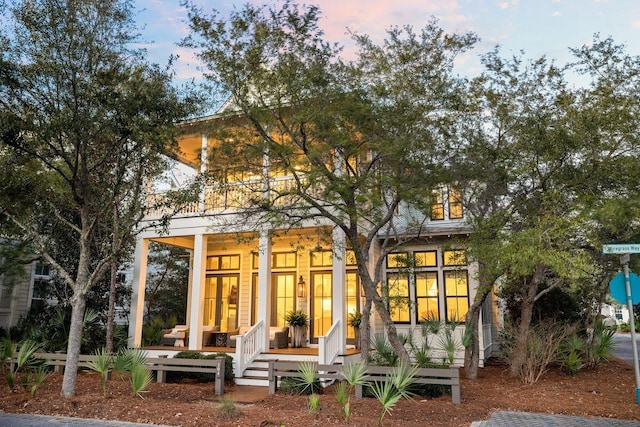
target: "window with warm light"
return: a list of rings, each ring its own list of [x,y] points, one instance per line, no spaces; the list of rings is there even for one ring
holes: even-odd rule
[[[469,306],[469,297],[467,272],[463,270],[456,270],[452,271],[444,271],[445,293],[445,302],[447,317],[447,322],[456,322],[460,323],[464,322]]]

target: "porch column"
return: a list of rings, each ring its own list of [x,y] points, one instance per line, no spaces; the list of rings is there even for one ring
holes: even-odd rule
[[[271,268],[272,246],[271,240],[268,231],[264,230],[260,232],[259,245],[259,260],[258,283],[258,304],[257,321],[262,320],[265,326],[264,343],[264,349],[269,349],[269,329],[271,321]]]
[[[196,234],[194,241],[193,258],[191,275],[192,277],[192,283],[190,295],[189,332],[189,350],[201,350],[202,342],[203,313],[204,311],[204,287],[206,275],[207,236],[202,234]]]
[[[133,278],[131,300],[128,348],[139,348],[142,344],[142,330],[144,315],[144,303],[145,295],[149,240],[138,237],[136,243],[134,258]]]
[[[346,264],[345,235],[342,229],[334,227],[332,234],[333,259],[332,276],[332,323],[340,320],[340,327],[338,332],[340,337],[340,354],[345,354],[346,350],[346,331],[348,326],[346,320],[346,294],[345,290],[346,274]]]
[[[207,173],[208,167],[208,138],[206,134],[202,134],[201,139],[201,155],[200,174],[203,175]],[[199,207],[199,212],[204,212],[206,209],[206,185],[200,194]]]

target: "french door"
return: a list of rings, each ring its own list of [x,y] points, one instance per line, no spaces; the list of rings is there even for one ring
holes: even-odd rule
[[[317,342],[318,337],[326,335],[332,324],[332,273],[330,272],[312,272],[311,275],[311,338],[312,342]]]
[[[220,331],[229,331],[237,328],[238,319],[237,321],[238,312],[237,308],[238,300],[238,296],[239,274],[227,274],[225,275],[207,275],[205,285],[204,325],[220,326]]]
[[[295,273],[274,273],[272,276],[272,303],[271,326],[282,327],[287,326],[285,319],[286,314],[291,311],[296,309],[296,297],[295,290],[296,278]]]

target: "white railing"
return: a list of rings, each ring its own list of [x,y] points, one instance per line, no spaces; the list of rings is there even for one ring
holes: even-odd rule
[[[148,216],[153,217],[159,217],[163,215],[176,215],[185,216],[229,210],[235,210],[255,206],[263,196],[263,181],[252,181],[221,185],[207,186],[204,190],[203,199],[204,203],[198,202],[193,202],[178,208],[173,208],[167,205],[165,193],[155,193],[147,195]],[[270,193],[271,202],[277,206],[285,206],[296,205],[300,203],[300,197],[295,194],[297,181],[292,178],[280,177],[270,180]],[[311,193],[320,194],[322,188],[315,188]],[[288,194],[292,190],[294,194]]]
[[[340,320],[337,320],[328,331],[324,337],[318,337],[318,353],[319,359],[317,363],[329,365],[334,363],[341,351]]]
[[[264,323],[262,320],[253,326],[243,335],[236,337],[236,368],[235,377],[242,377],[247,367],[264,351],[265,333],[265,328]]]

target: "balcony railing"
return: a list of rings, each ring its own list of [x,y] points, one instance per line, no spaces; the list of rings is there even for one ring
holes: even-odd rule
[[[168,206],[166,193],[155,193],[147,196],[148,217],[159,217],[165,215],[190,216],[194,215],[243,209],[255,206],[265,197],[263,181],[252,181],[221,185],[206,186],[200,201],[186,203],[181,206]],[[275,206],[290,206],[300,203],[300,197],[291,193],[299,183],[292,178],[277,178],[270,181],[269,196],[270,203]]]

